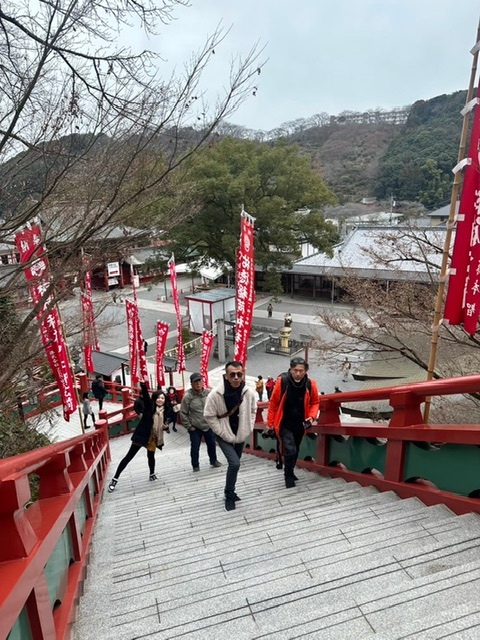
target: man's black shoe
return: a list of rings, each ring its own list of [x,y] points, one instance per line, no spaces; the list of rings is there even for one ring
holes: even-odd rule
[[[286,488],[291,488],[295,487],[295,481],[294,477],[285,477],[285,484]]]
[[[233,497],[226,497],[225,500],[225,505],[224,507],[226,511],[231,511],[235,510],[235,501]]]

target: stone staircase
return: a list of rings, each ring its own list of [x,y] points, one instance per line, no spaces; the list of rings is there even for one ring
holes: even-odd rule
[[[294,489],[285,490],[282,476],[273,463],[245,454],[236,491],[242,498],[234,512],[224,512],[222,499],[225,468],[210,469],[203,444],[200,473],[191,473],[187,434],[182,430],[168,435],[165,449],[157,454],[159,481],[149,484],[146,454],[140,452],[121,477],[115,493],[105,495],[95,535],[87,579],[73,636],[75,640],[189,639],[193,640],[314,639],[322,640],[480,638],[480,518],[474,514],[458,517],[443,506],[427,507],[417,499],[401,500],[395,495],[298,470],[299,481]],[[129,437],[113,440],[111,474],[130,444]]]

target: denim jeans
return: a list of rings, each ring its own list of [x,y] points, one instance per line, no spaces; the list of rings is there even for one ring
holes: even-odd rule
[[[226,493],[235,491],[235,487],[238,473],[240,466],[240,460],[244,446],[244,442],[232,444],[226,442],[218,436],[216,437],[218,445],[227,459],[228,465],[226,476],[226,480],[225,491]]]
[[[195,428],[193,431],[189,431],[191,446],[190,450],[192,467],[199,467],[199,453],[202,437],[204,438],[207,448],[208,455],[210,460],[210,464],[215,463],[217,459],[216,452],[215,437],[213,431],[210,429],[204,431]]]

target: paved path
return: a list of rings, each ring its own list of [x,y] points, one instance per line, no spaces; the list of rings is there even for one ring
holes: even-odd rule
[[[456,517],[443,506],[428,508],[416,499],[401,501],[393,493],[382,493],[300,470],[297,488],[286,490],[280,473],[271,462],[244,455],[237,490],[242,499],[234,512],[224,512],[222,496],[226,468],[211,469],[202,445],[200,473],[192,473],[186,432],[167,434],[165,449],[157,454],[158,482],[149,482],[145,453],[140,452],[123,474],[113,495],[105,493],[94,535],[91,561],[73,635],[73,640],[261,640],[393,640],[478,639],[480,635],[480,545],[480,518],[475,515]],[[130,444],[128,437],[113,440],[110,475]]]

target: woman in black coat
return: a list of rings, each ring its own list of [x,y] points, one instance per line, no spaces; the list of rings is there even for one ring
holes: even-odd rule
[[[150,482],[158,479],[155,473],[155,452],[157,448],[162,449],[164,444],[163,433],[165,421],[165,407],[166,397],[164,392],[160,391],[155,391],[150,399],[150,397],[146,384],[142,381],[141,386],[141,392],[144,408],[140,421],[134,431],[131,439],[132,443],[125,457],[121,460],[108,488],[108,492],[113,492],[115,489],[121,474],[126,467],[142,447],[147,447],[147,456],[150,474],[149,478]]]

